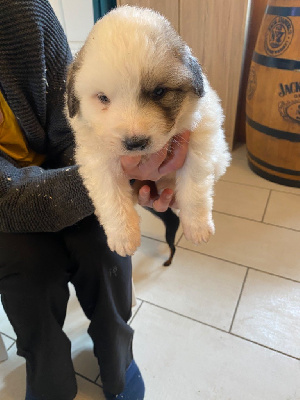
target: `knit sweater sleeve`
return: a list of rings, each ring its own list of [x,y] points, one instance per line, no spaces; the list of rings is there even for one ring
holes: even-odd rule
[[[48,1],[42,0],[10,0],[12,1],[0,0],[0,89],[19,122],[29,147],[38,153],[46,154],[47,160],[45,165],[20,168],[17,164],[4,153],[0,153],[0,232],[55,232],[72,225],[92,213],[94,209],[78,171],[78,167],[73,165],[72,154],[74,143],[73,136],[63,112],[64,104],[65,81],[67,64],[71,61],[70,51],[63,31]]]
[[[79,175],[77,166],[71,166],[62,168],[46,170],[35,166],[22,168],[18,168],[4,156],[0,158],[0,231],[5,232],[53,232],[58,231],[68,226],[72,225],[93,212],[93,207],[83,186],[82,181]]]

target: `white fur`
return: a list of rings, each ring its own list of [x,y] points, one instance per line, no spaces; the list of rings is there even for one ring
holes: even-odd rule
[[[75,74],[73,92],[81,105],[75,116],[68,117],[75,134],[77,148],[76,160],[80,167],[79,171],[95,207],[95,212],[107,235],[109,248],[123,256],[132,254],[140,244],[139,217],[134,207],[133,192],[128,180],[121,167],[119,155],[128,154],[121,143],[125,136],[137,136],[141,134],[151,137],[151,145],[144,150],[131,152],[130,155],[145,155],[157,152],[177,134],[189,129],[191,134],[187,157],[183,168],[176,172],[176,181],[172,178],[180,211],[179,215],[186,238],[197,244],[208,240],[209,236],[215,232],[212,218],[213,192],[214,183],[225,171],[230,159],[222,128],[223,114],[218,96],[211,88],[208,81],[204,75],[204,85],[205,95],[200,98],[188,92],[181,105],[180,109],[172,128],[161,111],[150,104],[142,104],[138,100],[142,84],[146,74],[150,83],[175,87],[183,81],[190,82],[193,75],[174,50],[181,40],[163,17],[151,10],[125,6],[112,11],[96,24],[92,30],[74,65],[78,64]],[[102,104],[97,97],[98,93],[103,93],[111,100],[109,105]],[[159,189],[166,187],[166,176],[157,183]],[[188,57],[191,51],[185,44],[185,51]]]

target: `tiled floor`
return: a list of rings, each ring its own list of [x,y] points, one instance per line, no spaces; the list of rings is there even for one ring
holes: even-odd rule
[[[177,236],[177,252],[171,267],[162,267],[162,263],[168,256],[168,250],[164,240],[164,230],[159,220],[142,210],[142,230],[144,235],[141,247],[133,258],[135,287],[138,300],[131,323],[135,330],[134,353],[145,379],[147,389],[146,400],[300,400],[300,394],[300,218],[300,190],[277,185],[259,178],[248,169],[244,146],[233,152],[233,162],[227,173],[217,185],[216,190],[214,213],[216,233],[207,245],[193,246],[183,238],[181,229]],[[103,399],[98,374],[97,364],[92,353],[92,343],[86,332],[88,324],[79,307],[73,290],[64,329],[72,341],[73,358],[79,385],[77,400]],[[0,398],[4,400],[24,400],[25,370],[23,360],[16,355],[15,335],[3,312],[1,311],[0,329],[8,349],[9,359],[0,364]]]

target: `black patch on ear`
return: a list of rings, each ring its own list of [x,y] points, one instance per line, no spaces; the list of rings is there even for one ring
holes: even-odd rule
[[[68,70],[67,83],[67,88],[66,92],[67,96],[67,105],[70,118],[73,118],[79,111],[80,106],[80,102],[78,98],[75,94],[74,83],[75,85],[75,77],[76,65],[75,67],[73,63]]]
[[[203,97],[205,93],[204,90],[203,78],[202,71],[201,67],[196,58],[191,55],[190,55],[185,59],[185,63],[192,73],[192,79],[193,79],[192,83],[195,94],[200,97]]]

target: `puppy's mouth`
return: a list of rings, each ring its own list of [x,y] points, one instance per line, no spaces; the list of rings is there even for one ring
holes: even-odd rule
[[[125,137],[122,142],[123,148],[126,152],[127,153],[141,153],[139,152],[145,153],[149,152],[149,151],[151,147],[151,138],[152,137],[143,135],[137,136],[138,135],[135,136]]]

